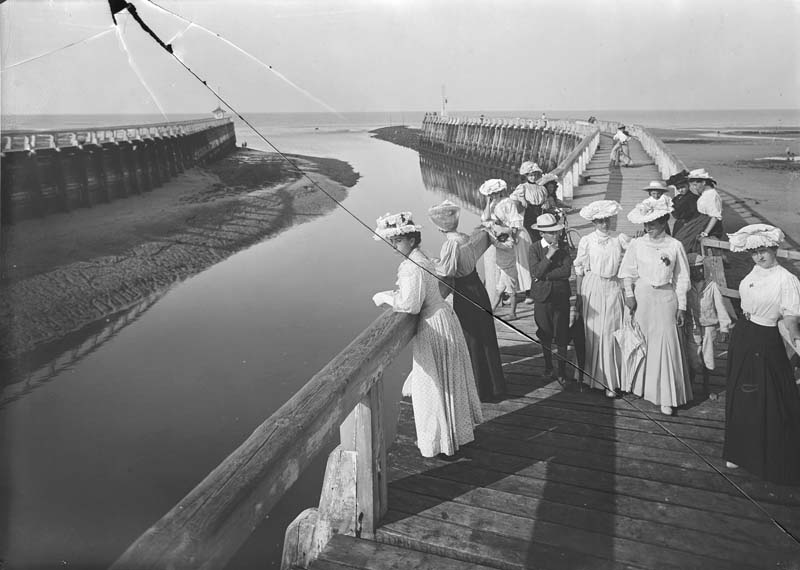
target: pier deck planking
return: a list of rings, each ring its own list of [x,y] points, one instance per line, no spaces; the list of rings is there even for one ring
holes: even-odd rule
[[[800,568],[800,545],[774,523],[771,517],[796,536],[800,536],[800,489],[766,483],[742,470],[726,470],[721,455],[724,436],[724,374],[728,347],[717,344],[717,366],[710,379],[711,400],[696,376],[694,385],[695,399],[671,416],[661,415],[657,406],[630,395],[613,400],[572,380],[564,389],[545,375],[539,345],[499,322],[497,329],[509,395],[503,402],[483,404],[484,423],[477,427],[475,441],[463,447],[455,459],[423,458],[416,447],[411,403],[402,402],[396,439],[389,453],[389,511],[377,533],[377,543],[338,536],[311,567],[318,570],[400,568],[691,569]],[[587,171],[588,181],[577,190],[569,225],[586,233],[576,211],[596,198],[617,199],[627,211],[646,196],[641,188],[661,176],[636,140],[631,142],[632,167],[608,168],[612,140],[605,134]],[[513,326],[536,338],[531,306],[519,304]],[[621,214],[616,229],[632,235],[638,230]]]

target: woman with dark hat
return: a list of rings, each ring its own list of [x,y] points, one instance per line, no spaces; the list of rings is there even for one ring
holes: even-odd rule
[[[796,349],[800,349],[800,280],[777,263],[777,248],[785,236],[779,228],[765,224],[751,224],[729,236],[731,252],[750,252],[755,265],[739,286],[743,314],[734,327],[729,344],[726,390],[726,422],[723,455],[728,468],[740,467],[768,481],[785,484],[800,484],[800,397],[777,324],[782,319]]]
[[[479,227],[471,236],[457,231],[460,207],[447,200],[440,204],[432,207],[428,211],[429,218],[447,238],[442,247],[437,269],[440,276],[454,280],[453,308],[460,321],[469,351],[479,396],[482,402],[496,400],[504,395],[506,387],[489,297],[476,269],[477,262],[491,244],[487,231]]]
[[[690,190],[699,196],[696,205],[698,215],[693,221],[690,228],[692,232],[689,237],[695,240],[687,239],[688,244],[682,241],[687,253],[694,252],[700,252],[700,240],[705,237],[712,237],[722,240],[725,236],[722,223],[722,201],[716,189],[716,182],[706,170],[701,168],[693,170],[687,175]]]
[[[685,169],[680,172],[671,176],[666,180],[666,184],[675,188],[673,200],[673,211],[672,215],[675,220],[672,230],[672,235],[682,243],[687,253],[693,251],[697,234],[702,230],[697,230],[695,226],[702,225],[703,221],[692,223],[699,215],[697,208],[698,194],[691,190],[688,177],[689,172]]]
[[[474,426],[482,421],[482,414],[468,350],[460,324],[454,312],[441,295],[434,263],[420,250],[421,226],[414,224],[410,211],[378,217],[375,239],[389,242],[404,259],[398,269],[396,290],[377,293],[372,298],[377,307],[386,303],[395,311],[419,315],[417,331],[411,342],[413,358],[412,369],[403,386],[403,395],[411,396],[416,430],[417,444],[423,457],[432,457],[438,454],[453,455],[461,446],[474,440]]]

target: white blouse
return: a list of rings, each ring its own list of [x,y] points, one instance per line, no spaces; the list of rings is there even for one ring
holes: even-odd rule
[[[429,274],[435,272],[435,267],[433,263],[419,248],[415,248],[409,255],[409,259],[403,260],[398,269],[397,288],[393,293],[393,300],[392,304],[394,311],[415,314],[424,314],[436,309],[444,300],[438,292],[438,281]]]
[[[512,193],[511,198],[519,202],[525,207],[532,205],[542,205],[545,201],[547,196],[547,192],[545,188],[535,183],[523,183],[518,185]]]
[[[657,200],[651,197],[647,197],[643,202],[643,203],[651,205],[655,207],[658,204],[660,204],[668,209],[673,207],[673,201],[671,197],[666,194],[662,194]]]
[[[690,284],[688,262],[685,251],[680,241],[666,235],[656,240],[652,240],[649,235],[632,240],[622,260],[618,274],[624,281],[626,296],[633,296],[633,285],[636,281],[640,280],[654,287],[671,284],[675,291],[677,297],[678,309],[686,310],[686,297]]]
[[[499,223],[509,228],[523,228],[524,222],[523,214],[518,211],[516,201],[509,198],[504,198],[494,207],[493,216]]]
[[[698,212],[717,219],[722,219],[722,202],[720,196],[714,188],[706,188],[699,197],[696,205]]]
[[[625,251],[631,240],[626,234],[620,234],[616,236],[600,234],[597,230],[580,239],[576,258],[574,262],[575,275],[584,275],[590,272],[606,279],[616,277]]]
[[[742,311],[747,315],[751,321],[762,326],[775,326],[782,315],[791,316],[800,316],[800,280],[782,266],[776,265],[768,269],[755,266],[739,285]]]

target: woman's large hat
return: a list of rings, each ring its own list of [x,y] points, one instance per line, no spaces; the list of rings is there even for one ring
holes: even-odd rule
[[[613,200],[599,200],[591,203],[581,209],[578,215],[587,220],[591,220],[608,218],[617,215],[622,209],[619,203]]]
[[[530,161],[526,161],[521,164],[519,171],[519,174],[525,176],[534,172],[543,173],[543,170],[539,167],[537,163]]]
[[[688,180],[706,180],[711,182],[716,185],[717,181],[703,168],[698,168],[700,169],[695,169],[689,172],[688,177],[687,175]]]
[[[542,186],[546,185],[547,183],[554,182],[558,183],[558,176],[551,172],[544,175],[539,179],[538,184]]]
[[[482,195],[488,196],[492,194],[504,191],[507,189],[507,185],[505,181],[501,179],[488,179],[480,186],[479,191]]]
[[[655,191],[666,192],[670,189],[662,182],[660,181],[651,181],[647,187],[642,188],[642,190],[647,191]]]
[[[733,252],[739,252],[757,249],[761,247],[778,247],[785,237],[784,233],[778,228],[771,225],[758,223],[745,226],[736,232],[728,235],[730,243],[730,250]]]
[[[536,224],[531,226],[532,229],[544,232],[556,232],[564,229],[564,225],[560,223],[554,215],[549,213],[545,213],[537,217]]]
[[[669,214],[673,211],[673,207],[661,201],[653,201],[651,202],[643,202],[636,205],[627,215],[628,220],[632,223],[637,224],[642,224],[650,222]]]
[[[431,207],[428,211],[428,215],[431,220],[437,227],[446,232],[456,231],[459,221],[460,207],[449,200],[446,200],[440,204]]]
[[[677,187],[684,186],[688,184],[688,180],[689,170],[684,169],[679,172],[670,176],[665,182],[668,185],[672,185]]]
[[[403,235],[420,231],[422,226],[414,224],[411,212],[401,212],[394,214],[387,213],[376,220],[377,225],[373,239],[379,241]]]

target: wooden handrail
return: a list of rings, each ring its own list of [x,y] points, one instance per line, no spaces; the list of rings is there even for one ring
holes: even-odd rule
[[[703,248],[707,247],[730,250],[730,242],[706,237],[707,238],[702,238],[701,245]],[[779,248],[777,251],[777,257],[796,261],[800,261],[800,252]]]
[[[387,311],[378,318],[268,419],[239,447],[168,513],[136,540],[112,566],[113,570],[175,569],[222,569],[253,531],[312,461],[339,435],[340,426],[368,395],[384,370],[415,334],[418,316]]]

